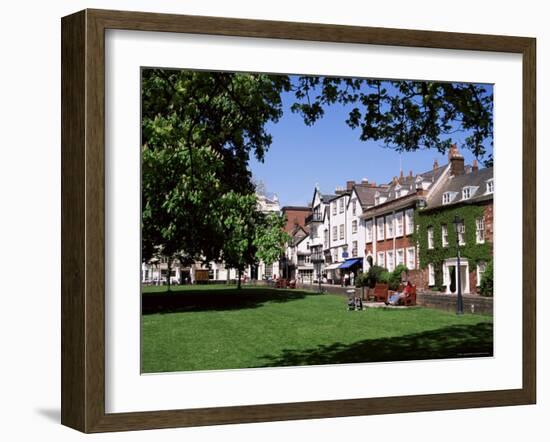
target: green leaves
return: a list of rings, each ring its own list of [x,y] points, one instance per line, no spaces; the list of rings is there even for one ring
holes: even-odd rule
[[[229,232],[234,231],[237,236],[247,236],[236,227],[247,219],[254,195],[254,188],[247,166],[251,153],[261,160],[273,140],[264,128],[268,122],[278,120],[282,114],[281,92],[290,88],[289,77],[270,75],[154,69],[144,69],[142,74],[142,253],[145,261],[157,252],[169,256],[182,253],[186,259],[220,260],[223,255],[234,255],[228,250],[224,250]],[[237,240],[226,247],[247,248]],[[237,215],[232,209],[240,210]]]
[[[446,208],[438,210],[428,211],[416,210],[414,218],[418,226],[417,230],[413,235],[412,241],[419,245],[419,260],[420,268],[425,269],[429,263],[434,264],[435,274],[435,285],[439,287],[443,284],[443,276],[441,270],[442,264],[446,258],[453,258],[457,256],[456,241],[456,233],[454,229],[453,222],[455,215],[464,220],[465,232],[465,245],[460,246],[461,256],[469,261],[470,270],[475,269],[476,264],[480,262],[489,262],[492,258],[492,244],[488,241],[481,243],[476,243],[476,219],[484,217],[484,207],[477,205],[464,205],[451,208]],[[448,236],[448,246],[442,247],[442,226],[447,226]],[[428,248],[428,227],[433,228],[433,249]]]
[[[270,213],[265,215],[257,227],[253,245],[257,248],[256,254],[256,258],[268,264],[278,261],[283,253],[285,244],[290,240],[290,236],[284,231],[285,222],[285,217],[275,213]]]
[[[324,116],[324,107],[336,104],[358,104],[349,113],[346,122],[350,128],[360,130],[359,138],[363,141],[381,141],[388,147],[398,151],[414,151],[418,149],[435,149],[442,153],[447,151],[451,143],[453,133],[460,131],[467,133],[463,148],[469,149],[477,158],[482,159],[487,167],[492,166],[493,156],[487,153],[487,147],[492,146],[493,124],[493,95],[482,85],[477,84],[355,79],[346,79],[326,77],[300,77],[293,85],[296,100],[291,109],[303,117],[305,124],[311,125]]]

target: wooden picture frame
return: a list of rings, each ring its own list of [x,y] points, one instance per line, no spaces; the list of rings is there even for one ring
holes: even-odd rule
[[[529,404],[536,401],[536,259],[536,71],[536,42],[533,38],[346,26],[99,10],[84,10],[62,19],[62,380],[62,424],[84,432],[97,432],[317,418]],[[521,54],[523,67],[523,251],[523,324],[522,387],[518,389],[306,402],[109,414],[105,412],[105,163],[105,29],[153,31],[231,36],[399,46],[403,47],[490,51]]]

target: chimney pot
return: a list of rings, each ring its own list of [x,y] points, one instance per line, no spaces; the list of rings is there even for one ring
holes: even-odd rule
[[[413,178],[413,173],[411,169],[409,172],[409,178]]]
[[[451,165],[451,175],[454,176],[463,175],[465,172],[464,161],[464,157],[460,153],[458,149],[456,144],[452,144],[449,150],[449,155],[448,153],[449,161]]]
[[[355,181],[351,180],[352,181],[347,181],[346,184],[346,188],[347,190],[351,190],[355,184]]]
[[[434,172],[437,168],[439,168],[439,165],[437,159],[435,159],[433,165]]]
[[[478,159],[474,159],[471,167],[472,169],[472,171],[476,172],[480,169],[479,168],[477,160]]]

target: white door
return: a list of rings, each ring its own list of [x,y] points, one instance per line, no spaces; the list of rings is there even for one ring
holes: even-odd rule
[[[455,289],[454,294],[458,293],[458,277],[460,277],[461,282],[462,294],[469,294],[470,292],[468,261],[467,260],[461,261],[460,265],[461,271],[457,273],[455,270],[457,266],[456,260],[447,260],[444,266],[444,283],[446,286],[446,293],[451,295],[451,276],[454,272],[455,280]]]

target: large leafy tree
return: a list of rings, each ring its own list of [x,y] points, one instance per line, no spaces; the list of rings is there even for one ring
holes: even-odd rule
[[[256,257],[258,261],[262,261],[266,264],[271,264],[279,260],[284,251],[285,244],[290,240],[290,236],[285,232],[284,227],[286,222],[285,217],[273,212],[264,215],[261,219],[261,221],[257,227],[254,242],[256,249]]]
[[[237,278],[238,284],[237,288],[241,289],[241,280],[242,274],[246,267],[256,262],[256,247],[254,241],[256,236],[257,228],[261,221],[262,214],[257,211],[257,200],[255,194],[242,195],[231,191],[222,197],[222,204],[224,208],[224,217],[223,221],[224,233],[224,241],[221,247],[222,253],[221,257],[227,267],[236,269],[238,274]]]
[[[370,140],[379,141],[384,146],[400,151],[414,151],[420,149],[434,149],[442,153],[448,150],[457,132],[465,132],[463,147],[471,151],[476,158],[483,160],[486,166],[492,165],[493,157],[491,152],[493,129],[493,99],[492,92],[482,84],[415,81],[397,81],[309,76],[297,77],[293,85],[296,101],[292,107],[293,111],[301,114],[306,124],[311,125],[323,117],[326,107],[337,104],[344,105],[350,109],[346,122],[350,128],[358,130],[360,140],[365,141]]]
[[[290,90],[290,82],[287,76],[155,69],[145,69],[142,73],[142,254],[145,261],[157,253],[170,257],[177,256],[186,261],[202,258],[208,260],[218,260],[227,237],[225,222],[227,205],[221,200],[229,192],[241,196],[253,194],[254,188],[247,165],[251,154],[262,160],[272,141],[265,128],[268,122],[276,122],[282,115],[281,92]]]
[[[272,260],[280,239],[272,226],[267,228],[252,206],[254,188],[248,166],[251,155],[262,161],[273,139],[266,129],[268,123],[278,121],[283,111],[281,94],[292,91],[294,96],[293,111],[302,114],[305,123],[311,125],[323,116],[325,107],[338,104],[351,107],[346,122],[351,128],[360,130],[360,140],[376,140],[399,151],[411,151],[428,148],[444,152],[450,145],[453,131],[466,130],[465,146],[488,165],[493,161],[487,147],[492,141],[492,95],[481,85],[403,81],[386,81],[323,77],[298,77],[292,81],[288,76],[280,75],[209,72],[157,69],[145,69],[142,73],[142,254],[145,261],[158,253],[188,263],[200,258],[206,261],[224,259],[237,269],[257,259]],[[255,229],[263,230],[266,238],[260,240]]]

